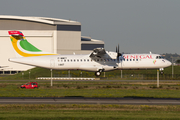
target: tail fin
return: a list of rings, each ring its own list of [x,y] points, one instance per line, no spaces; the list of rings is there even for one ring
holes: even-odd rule
[[[10,36],[11,41],[17,57],[27,57],[38,56],[51,55],[55,55],[55,54],[44,52],[40,50],[28,42],[24,36],[22,32],[18,31],[8,31],[8,32]]]

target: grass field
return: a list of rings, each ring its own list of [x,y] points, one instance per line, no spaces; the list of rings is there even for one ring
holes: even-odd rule
[[[60,97],[71,96],[92,97],[144,97],[165,98],[180,98],[180,82],[176,82],[166,83],[167,82],[161,83],[161,84],[160,88],[156,88],[156,83],[138,82],[96,82],[81,81],[77,82],[60,82],[54,81],[54,83],[53,87],[51,87],[49,82],[38,82],[40,87],[37,89],[21,89],[20,86],[23,82],[17,82],[14,81],[10,82],[6,82],[0,83],[0,97]]]
[[[0,120],[46,120],[52,119],[53,120],[113,120],[117,120],[122,119],[126,120],[130,119],[137,120],[166,120],[173,119],[175,120],[180,119],[180,106],[176,105],[130,105],[103,105],[71,104],[54,104],[56,105],[48,104],[17,104],[13,105],[9,104],[0,104]],[[161,82],[160,88],[156,88],[156,83],[154,82],[146,83],[148,82],[106,82],[94,81],[90,82],[86,81],[72,82],[60,82],[54,81],[53,87],[50,86],[50,81],[45,82],[39,81],[38,82],[40,86],[38,89],[22,89],[18,87],[25,82],[21,81],[13,81],[1,81],[0,86],[0,97],[58,97],[71,96],[94,97],[141,97],[176,98],[180,98],[180,82]]]
[[[7,120],[17,120],[21,119],[30,120],[42,119],[44,120],[48,119],[59,120],[93,120],[113,120],[122,119],[145,120],[143,119],[149,120],[153,120],[151,119],[158,120],[162,119],[165,120],[173,119],[175,120],[180,119],[180,115],[179,110],[180,112],[180,106],[172,106],[174,105],[168,106],[169,105],[164,106],[160,105],[161,106],[153,105],[87,105],[83,104],[79,105],[75,104],[69,105],[60,105],[62,104],[56,105],[47,105],[42,104],[38,105],[0,105],[0,119]]]
[[[24,75],[21,73],[15,75],[5,76],[0,76],[0,80],[14,80],[12,81],[0,81],[0,97],[63,97],[68,96],[91,97],[142,97],[165,98],[180,98],[180,82],[161,82],[161,79],[179,79],[180,67],[176,65],[175,70],[176,77],[171,78],[172,74],[167,77],[166,78],[166,74],[171,74],[171,67],[165,69],[165,75],[160,75],[160,86],[158,89],[156,86],[156,82],[123,82],[119,81],[113,82],[109,79],[116,79],[121,80],[120,75],[120,71],[116,71],[106,72],[106,79],[110,81],[105,82],[97,81],[74,81],[60,82],[54,81],[53,87],[50,86],[50,81],[44,82],[40,80],[35,80],[35,78],[40,77],[49,77],[51,72],[47,69],[37,68],[24,72]],[[112,120],[120,119],[147,120],[166,120],[173,119],[175,120],[180,119],[180,106],[168,105],[103,105],[94,105],[72,104],[59,104],[53,105],[47,104],[31,105],[27,104],[15,105],[6,105],[0,104],[0,119],[7,120],[17,120],[21,119],[26,120],[33,120],[40,119],[44,120],[48,119],[59,120],[61,119],[66,120]],[[151,79],[156,79],[156,70],[123,70],[123,79],[145,79],[140,75],[144,74],[149,75],[153,74],[153,76],[147,76],[144,78]],[[37,81],[40,86],[38,89],[21,89],[19,85],[26,83],[25,81],[15,81],[17,80],[22,80]],[[87,72],[83,71],[81,75],[81,71],[71,71],[71,77],[75,77],[79,76],[86,77],[95,77],[93,72]],[[53,71],[54,76],[61,77],[69,76],[67,71]],[[127,75],[127,77],[124,76]]]

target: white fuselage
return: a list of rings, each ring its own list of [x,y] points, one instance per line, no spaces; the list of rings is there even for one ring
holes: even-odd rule
[[[93,71],[97,71],[101,69],[105,70],[103,71],[108,71],[118,69],[155,69],[167,67],[171,65],[171,61],[170,63],[168,60],[161,58],[162,57],[158,54],[122,54],[124,55],[119,57],[119,62],[116,58],[116,55],[118,55],[114,52],[107,52],[107,56],[106,56],[102,58],[93,58],[93,59],[87,55],[51,55],[45,56],[31,57],[27,57],[13,58],[9,59],[9,61],[29,65],[41,67],[50,69],[63,70],[80,70]]]

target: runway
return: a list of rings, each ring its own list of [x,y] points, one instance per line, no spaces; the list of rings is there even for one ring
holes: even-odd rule
[[[137,105],[180,105],[180,98],[93,98],[75,97],[71,97],[53,98],[13,98],[4,97],[0,98],[0,104],[120,104]]]

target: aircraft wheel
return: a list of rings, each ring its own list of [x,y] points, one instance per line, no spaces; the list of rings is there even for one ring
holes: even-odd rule
[[[161,75],[163,75],[165,73],[162,71],[160,71]]]
[[[101,74],[101,72],[97,71],[96,73],[95,71],[95,74],[98,78]]]

